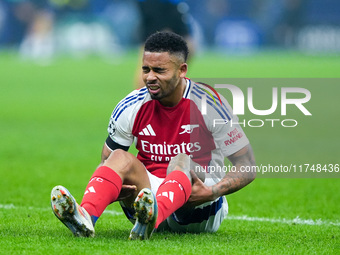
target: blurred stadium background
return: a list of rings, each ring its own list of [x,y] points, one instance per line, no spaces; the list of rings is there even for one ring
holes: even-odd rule
[[[85,185],[100,160],[100,152],[107,135],[106,129],[111,112],[116,103],[131,91],[143,29],[138,0],[0,0],[0,224],[0,254],[56,254],[61,252],[69,254],[108,254],[115,250],[119,254],[153,254],[156,249],[159,254],[227,254],[292,254],[339,254],[340,178],[287,178],[260,178],[240,192],[228,196],[230,214],[217,234],[195,235],[155,235],[154,240],[145,244],[126,242],[131,225],[124,217],[118,204],[111,205],[98,223],[98,237],[92,240],[75,239],[54,216],[50,209],[50,190],[57,184],[65,185],[78,200],[82,197]],[[307,107],[313,113],[312,117],[291,111],[289,118],[298,118],[299,126],[293,129],[278,127],[244,128],[253,146],[258,164],[339,164],[339,92],[338,79],[340,75],[340,0],[167,0],[176,4],[190,30],[195,46],[195,57],[190,63],[189,78],[252,78],[241,81],[256,87],[256,102],[264,106],[271,98],[270,90],[260,88],[261,81],[253,78],[279,78],[313,78],[300,80],[294,79],[294,86],[307,88],[313,96]]]
[[[340,53],[340,2],[336,0],[256,0],[167,0],[177,4],[177,8],[183,15],[183,19],[189,26],[198,53],[208,49],[218,49],[229,53],[248,54],[265,48],[284,49],[292,49],[308,53]],[[76,56],[90,54],[106,56],[123,52],[140,45],[142,26],[140,20],[141,15],[137,4],[138,0],[0,0],[0,47],[2,51],[10,49],[18,50],[19,54],[27,59],[42,60],[50,59],[59,54],[64,54]]]

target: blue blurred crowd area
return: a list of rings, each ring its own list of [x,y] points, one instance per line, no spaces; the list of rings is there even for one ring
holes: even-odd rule
[[[192,0],[62,0],[0,0],[0,49],[15,48],[22,54],[31,57],[48,57],[58,52],[77,54],[92,53],[106,54],[120,51],[143,44],[145,25],[142,20],[145,10],[140,9],[140,2],[153,1],[148,10],[151,15],[158,16],[162,19],[172,20],[171,13],[162,13],[155,1],[166,2],[175,6],[183,22],[188,28],[196,49],[214,48],[231,52],[247,52],[266,47],[292,48],[312,52],[340,52],[340,1],[336,0]]]

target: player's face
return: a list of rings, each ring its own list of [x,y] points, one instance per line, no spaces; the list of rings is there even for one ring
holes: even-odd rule
[[[144,52],[143,59],[143,64],[142,68],[143,72],[143,80],[147,87],[152,99],[159,100],[163,105],[168,106],[175,106],[182,98],[184,92],[185,86],[185,79],[182,79],[185,77],[187,70],[187,64],[182,62],[179,57],[174,55],[167,52]]]

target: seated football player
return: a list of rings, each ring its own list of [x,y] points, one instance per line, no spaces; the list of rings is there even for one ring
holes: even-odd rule
[[[225,196],[241,189],[254,180],[255,172],[242,172],[240,167],[251,167],[255,165],[254,155],[248,139],[238,123],[237,116],[233,116],[231,108],[226,100],[211,87],[186,78],[188,67],[187,62],[188,48],[184,39],[175,33],[167,32],[159,32],[149,36],[145,43],[142,66],[144,87],[132,92],[119,102],[113,111],[108,126],[108,136],[103,146],[101,162],[88,183],[80,205],[64,186],[56,186],[51,191],[51,203],[54,214],[77,236],[94,236],[96,222],[109,204],[118,200],[127,218],[134,224],[130,233],[129,239],[149,239],[154,230],[159,231],[165,230],[180,232],[216,232],[229,211]],[[225,157],[233,164],[233,171],[226,172],[214,170],[223,169]],[[127,151],[133,143],[138,151],[136,156]],[[224,119],[223,124],[215,125],[214,119]],[[207,100],[205,104],[201,104],[203,99]],[[203,112],[202,106],[207,107]]]

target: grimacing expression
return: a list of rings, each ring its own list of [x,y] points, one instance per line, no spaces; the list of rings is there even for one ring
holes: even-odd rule
[[[179,84],[180,84],[186,73],[186,66],[180,58],[173,54],[166,52],[144,52],[142,69],[143,73],[142,77],[145,84],[150,94],[152,99],[159,100],[162,104],[162,101],[171,101]],[[185,65],[185,73],[183,70],[183,65]]]

